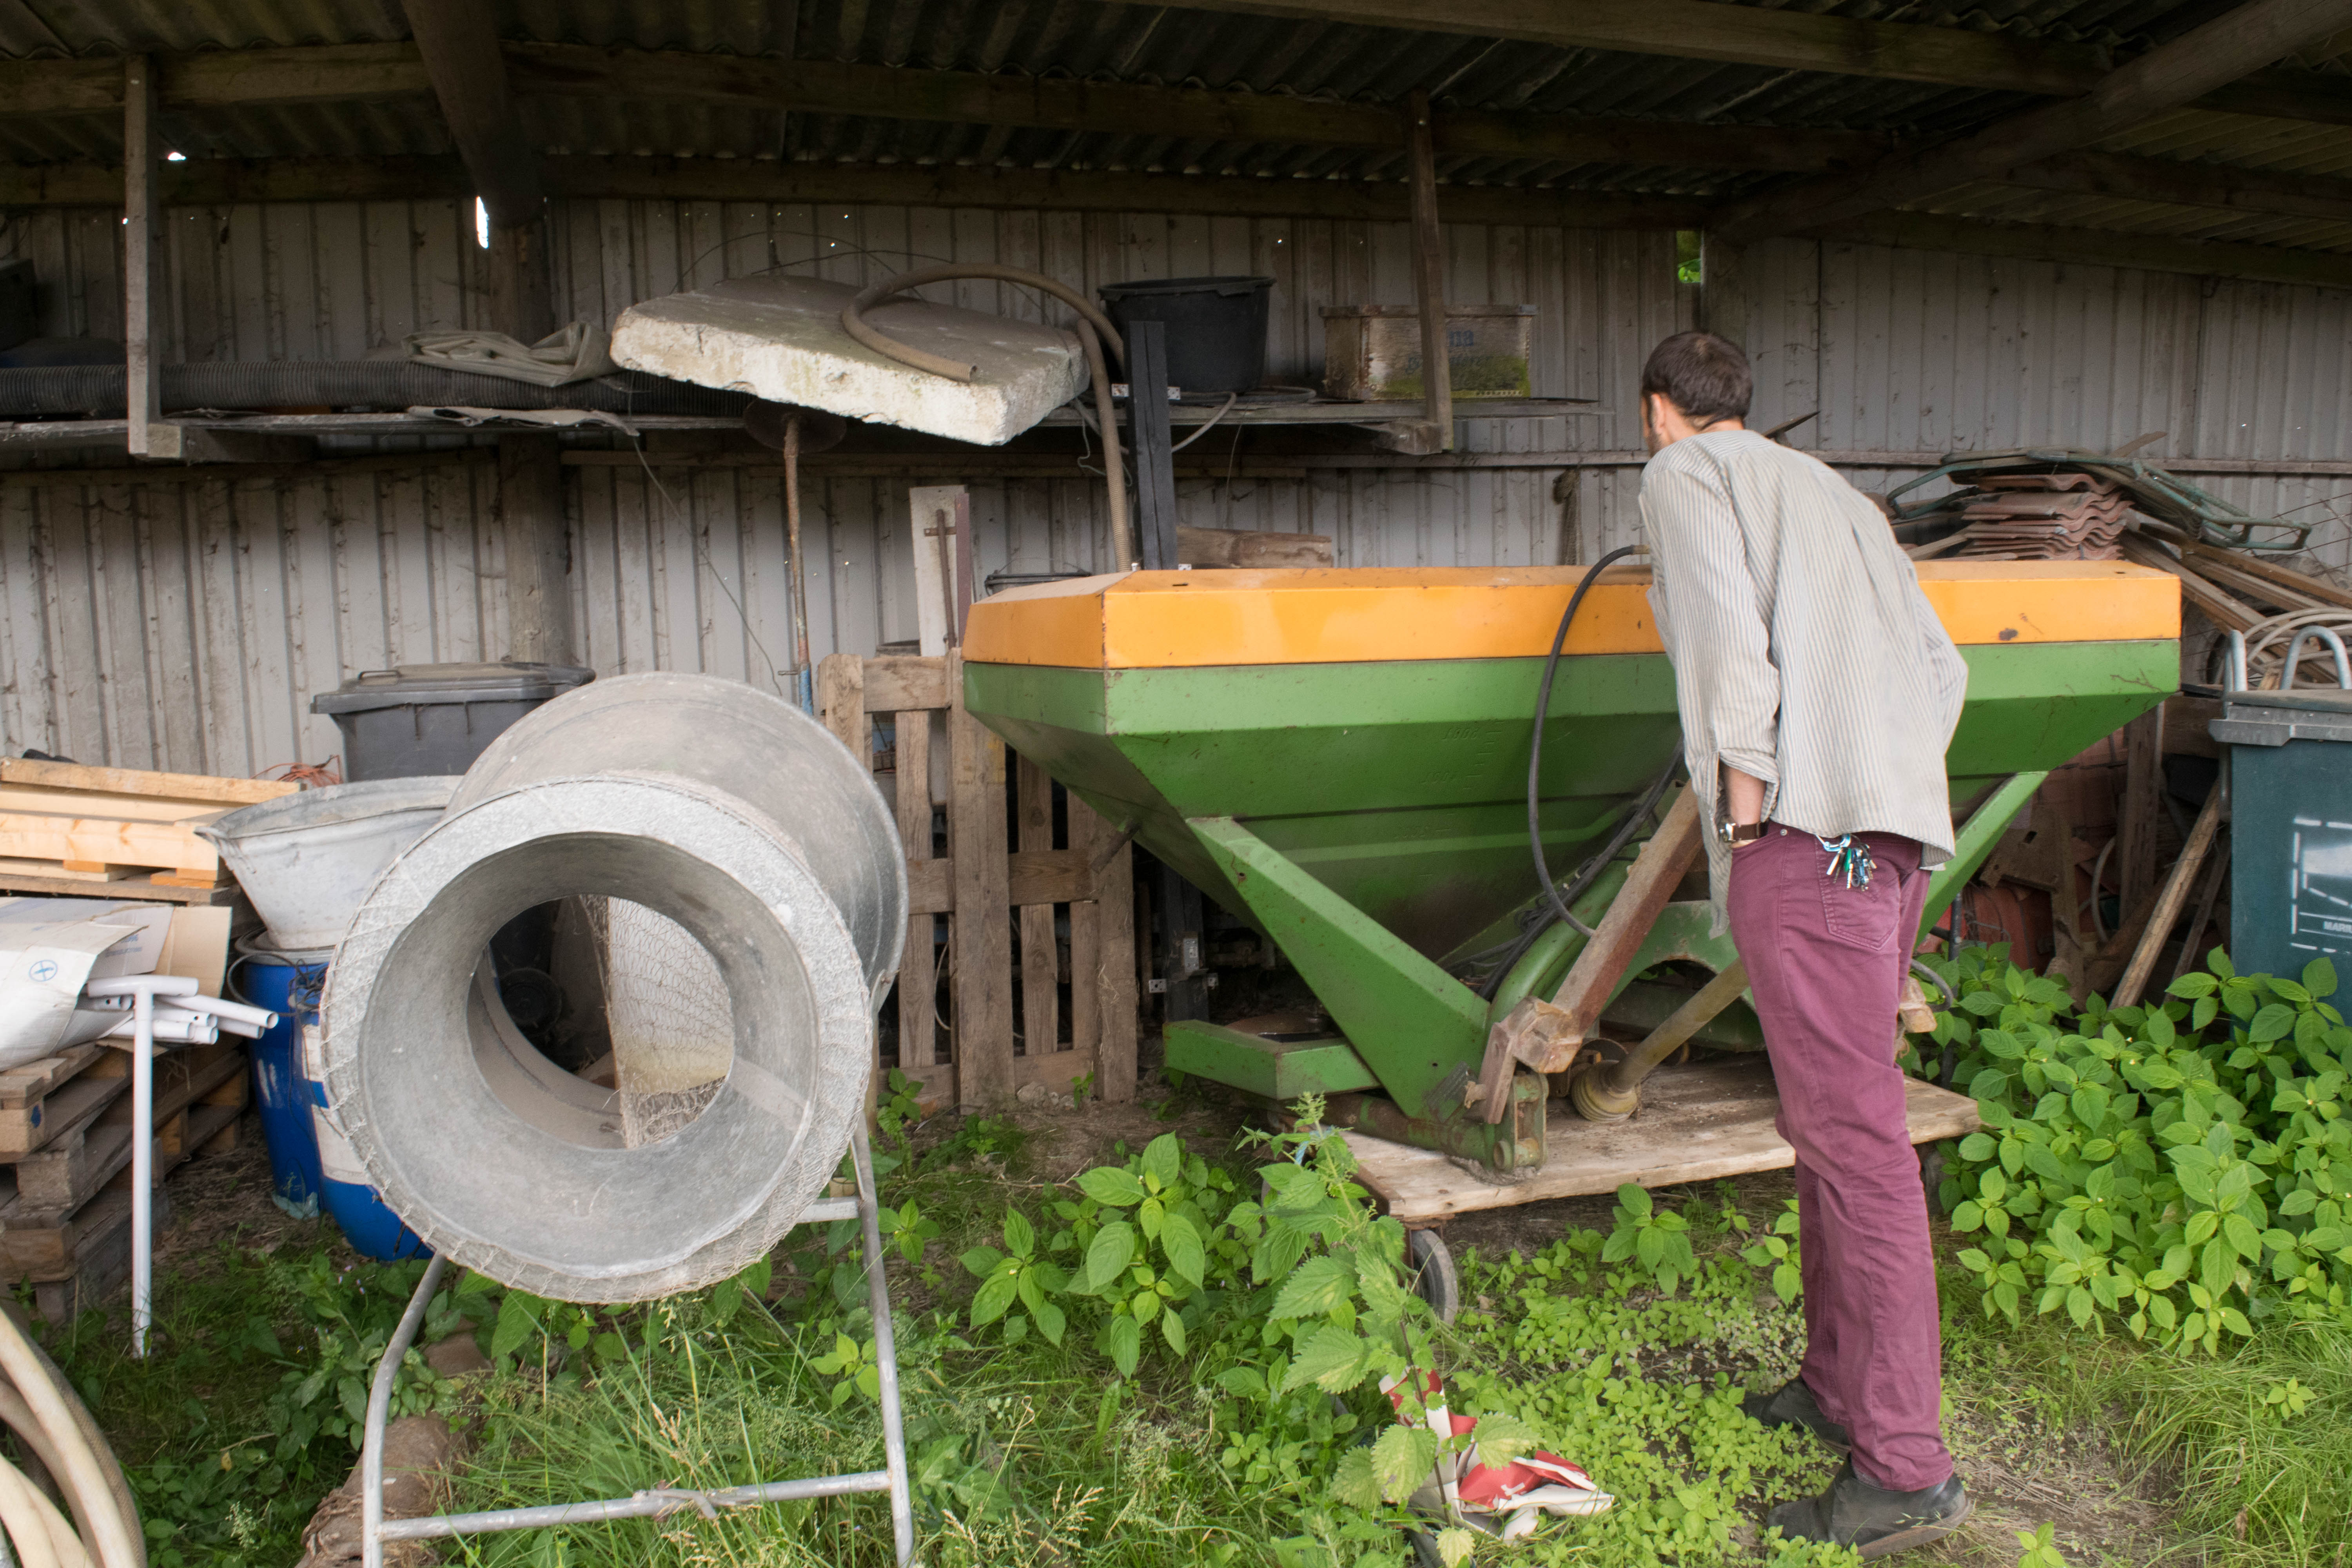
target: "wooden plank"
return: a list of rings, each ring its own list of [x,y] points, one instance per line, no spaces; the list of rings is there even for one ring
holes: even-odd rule
[[[2181,853],[2170,871],[2130,963],[2113,993],[2110,1005],[2120,1008],[2137,1005],[2174,926],[2189,902],[2200,869],[2221,828],[2227,791],[2218,783],[2210,790]],[[2199,932],[2191,931],[2185,939],[2193,945]],[[2156,727],[2160,744],[2161,723]]]
[[[1440,8],[1417,0],[1189,0],[1187,7],[1541,44],[1574,50],[1596,49],[2019,92],[2072,95],[2089,91],[2105,70],[2105,52],[2093,46],[2018,38],[2002,33],[1850,18],[1694,0],[1580,0],[1570,5],[1545,0],[1456,0]]]
[[[872,732],[866,704],[864,662],[856,655],[837,654],[825,656],[819,663],[814,694],[819,719],[866,768],[873,765]]]
[[[2145,909],[2156,893],[2158,872],[2158,828],[2163,815],[2162,732],[2164,713],[2160,706],[2132,721],[2125,728],[2126,770],[2116,857],[2122,910],[2126,914]]]
[[[946,665],[940,658],[901,656],[886,656],[865,658],[863,673],[866,709],[870,712],[903,712],[918,710],[945,710],[950,703]]]
[[[2337,288],[2352,287],[2352,262],[2340,253],[2211,240],[2180,239],[2158,234],[2110,232],[2087,227],[2006,223],[1917,212],[1881,213],[1851,221],[1821,224],[1804,231],[1816,237],[1909,249],[2082,264],[2248,280]]]
[[[493,13],[468,0],[403,0],[423,65],[454,142],[462,156],[495,227],[514,227],[538,219],[544,199],[535,157],[536,142],[527,134],[512,99]]]
[[[497,439],[497,512],[504,529],[509,658],[520,661],[570,665],[575,661],[575,643],[569,576],[569,553],[559,442],[553,435],[500,434]]]
[[[2327,580],[2286,568],[2254,554],[2231,552],[2197,541],[2169,535],[2187,559],[2202,570],[2208,563],[2219,562],[2247,576],[2338,607],[2352,609],[2352,593]]]
[[[1933,197],[1939,193],[2084,146],[2177,110],[2352,23],[2352,0],[2247,0],[2221,15],[2137,57],[2105,77],[2092,92],[2007,115],[1969,134],[1937,145],[1888,155],[1865,171],[1807,180],[1731,205],[1714,225],[1731,239],[1750,240],[1852,219]]]
[[[1032,1058],[1059,1051],[1060,1016],[1059,995],[1060,963],[1055,900],[1034,901],[1012,889],[1008,865],[1008,891],[1019,911],[1024,1054]],[[1018,757],[1015,782],[1019,832],[1016,849],[1021,853],[1053,852],[1052,782],[1032,758]]]
[[[88,885],[110,883],[147,875],[142,868],[80,862],[55,862],[47,860],[11,858],[0,858],[0,886],[9,886],[4,879],[12,873],[22,873],[37,878],[77,885],[77,891],[97,896],[99,889]]]
[[[168,868],[179,875],[203,871],[207,879],[219,869],[218,851],[183,824],[146,822],[119,817],[0,810],[0,857]],[[209,821],[223,814],[215,810],[196,820]]]
[[[955,579],[953,542],[959,516],[965,507],[967,493],[963,486],[916,486],[909,489],[909,529],[914,574],[919,654],[933,659],[945,653],[955,621],[951,585]]]
[[[2302,172],[2291,174],[2100,152],[2078,151],[2011,169],[2000,176],[2001,184],[2029,188],[2236,211],[2304,216],[2336,222],[2352,221],[2352,181]]]
[[[237,806],[224,806],[222,803],[85,791],[60,790],[0,782],[0,813],[19,811],[57,816],[100,817],[163,823],[205,823]]]
[[[90,879],[61,875],[59,868],[50,863],[0,858],[0,892],[49,896],[97,897],[99,885]],[[233,881],[216,881],[202,887],[181,886],[150,877],[145,880],[105,881],[103,896],[197,906],[227,906],[236,902],[241,891]]]
[[[953,858],[957,910],[952,918],[954,991],[952,1041],[960,1104],[992,1108],[1010,1102],[1015,1088],[1012,1043],[1009,871],[1006,859],[1005,749],[1003,742],[963,710],[959,700],[948,714],[950,752],[950,852]],[[950,653],[946,659],[950,695],[961,698],[961,656]]]
[[[161,285],[163,238],[156,170],[162,155],[153,127],[156,108],[154,69],[149,57],[133,55],[122,61],[123,223],[122,227],[126,367],[127,452],[133,457],[179,458],[177,427],[163,425],[161,405],[160,317],[155,300]]]
[[[2195,571],[2148,541],[2127,532],[2119,541],[2123,556],[2127,561],[2169,573],[2180,581],[2184,600],[2225,630],[2247,631],[2266,617],[2260,612],[2216,588]]]
[[[1095,886],[1094,900],[1073,904],[1073,994],[1086,993],[1094,1016],[1089,1031],[1096,1059],[1096,1097],[1107,1103],[1127,1103],[1135,1098],[1138,1067],[1139,997],[1131,845],[1119,841],[1119,829],[1096,814],[1073,794],[1069,797],[1072,844],[1084,844]],[[1076,938],[1081,914],[1089,938],[1086,960],[1080,961]]]
[[[933,807],[930,761],[931,715],[919,709],[896,712],[896,823],[908,862],[910,896],[918,870],[947,872],[949,863],[933,858]],[[939,1062],[934,913],[918,909],[911,898],[907,942],[898,985],[898,1039],[902,1069],[930,1066]]]
[[[1434,427],[1433,439],[1421,449],[1448,451],[1455,446],[1447,327],[1444,241],[1440,223],[1430,99],[1426,90],[1416,89],[1410,96],[1405,114],[1411,216],[1411,246],[1415,297],[1421,331],[1424,419]]]
[[[1008,898],[1013,906],[1069,902],[1096,897],[1097,880],[1082,854],[1073,849],[1015,852],[1006,857]],[[909,913],[923,916],[951,913],[959,907],[954,856],[921,862],[909,861]]]
[[[1701,849],[1698,791],[1686,785],[1668,810],[1656,833],[1643,843],[1624,881],[1551,1000],[1570,1016],[1565,1026],[1551,1041],[1554,1052],[1568,1052],[1596,1035],[1601,1010]],[[1537,1070],[1564,1070],[1567,1061],[1559,1060]]]
[[[297,792],[300,786],[288,782],[116,768],[5,757],[0,760],[0,784],[101,795],[148,796],[172,801],[233,805],[257,804]]]
[[[16,1159],[36,1152],[90,1121],[129,1088],[128,1077],[112,1077],[89,1070],[46,1094],[38,1101],[14,1108],[0,1107],[0,1160]]]
[[[1548,1124],[1548,1162],[1528,1181],[1500,1187],[1483,1182],[1441,1154],[1350,1131],[1344,1135],[1360,1165],[1356,1175],[1392,1215],[1409,1224],[1440,1221],[1454,1215],[1555,1198],[1611,1193],[1628,1181],[1650,1188],[1791,1167],[1795,1153],[1773,1128],[1780,1103],[1768,1063],[1759,1058],[1660,1070],[1645,1081],[1643,1110],[1627,1122],[1601,1126],[1560,1114]],[[1980,1126],[1973,1100],[1912,1078],[1906,1081],[1907,1131],[1914,1144],[1963,1135]]]
[[[108,1048],[93,1043],[77,1046],[65,1052],[28,1062],[0,1071],[0,1109],[19,1109],[39,1102],[47,1094],[75,1078]]]
[[[1194,566],[1255,568],[1329,567],[1335,563],[1332,541],[1328,537],[1308,533],[1241,531],[1179,525],[1177,529],[1179,560]]]

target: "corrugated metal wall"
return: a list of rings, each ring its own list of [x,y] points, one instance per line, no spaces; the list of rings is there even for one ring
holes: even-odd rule
[[[307,702],[349,672],[394,663],[500,657],[506,650],[502,536],[485,453],[392,455],[289,482],[0,476],[0,740],[97,762],[236,773],[334,751],[335,731]],[[1817,450],[1906,452],[2057,441],[2103,447],[2165,429],[2154,454],[2285,459],[2345,458],[2352,402],[2352,295],[2103,269],[1790,242],[1760,247],[1753,261],[1759,425],[1821,409],[1791,439]],[[1010,261],[1085,287],[1119,279],[1250,271],[1275,277],[1269,379],[1307,384],[1319,374],[1323,304],[1410,300],[1402,226],[1277,220],[613,201],[572,203],[557,220],[558,297],[573,315],[608,320],[632,300],[773,266],[858,281],[940,259]],[[197,359],[354,358],[395,352],[406,332],[477,321],[482,303],[470,223],[455,202],[184,209],[172,221],[169,350]],[[579,653],[602,673],[679,668],[789,686],[789,591],[778,480],[746,470],[567,467]],[[1586,559],[1633,536],[1637,468],[1591,466],[1555,500],[1556,467],[1412,473],[1358,468],[1180,484],[1188,521],[1328,534],[1350,565],[1485,564]],[[1537,391],[1597,400],[1573,419],[1469,423],[1465,447],[1487,455],[1621,451],[1638,445],[1633,391],[1647,347],[1690,319],[1668,237],[1462,226],[1447,233],[1454,298],[1538,305]],[[904,481],[826,478],[808,483],[813,647],[861,651],[914,635]],[[981,571],[1111,567],[1097,491],[1085,481],[994,478],[971,484]],[[0,249],[37,260],[50,333],[120,332],[119,217],[109,211],[12,214]],[[2352,480],[2263,475],[2202,480],[2252,510],[2346,511]],[[1020,291],[981,283],[932,292],[973,307],[1034,315]],[[1856,483],[1885,489],[1908,470],[1853,469]]]

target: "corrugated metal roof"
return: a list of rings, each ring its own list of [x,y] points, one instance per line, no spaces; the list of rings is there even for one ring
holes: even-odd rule
[[[500,35],[512,40],[1118,80],[1391,103],[1421,88],[1454,108],[1873,131],[1924,140],[1949,135],[2038,100],[2031,95],[1495,40],[1466,36],[1084,0],[784,0],[499,1]],[[709,156],[1385,179],[1402,175],[1402,153],[824,115],[619,98],[526,98],[528,134],[548,153]],[[0,54],[28,58],[394,41],[407,36],[396,0],[285,0],[169,6],[158,0],[0,0]],[[191,155],[248,157],[441,153],[449,144],[435,105],[421,99],[167,115],[165,134]],[[1788,9],[1956,27],[2132,52],[2166,40],[2217,14],[2214,0],[1995,0],[1962,6],[1925,0],[1794,0]],[[2352,249],[2352,225],[1983,186],[1946,194],[1926,210],[2265,244]],[[2185,110],[2112,141],[2108,150],[2311,173],[2352,172],[2352,128]],[[1472,157],[1444,160],[1440,176],[1454,184],[1568,186],[1732,197],[1772,183],[1778,176],[1714,169]],[[0,118],[0,157],[25,163],[120,157],[114,117],[58,115],[29,122]]]

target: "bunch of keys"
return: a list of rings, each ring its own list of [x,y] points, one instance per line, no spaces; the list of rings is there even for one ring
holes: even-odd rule
[[[1834,877],[1843,873],[1845,887],[1849,889],[1866,889],[1870,883],[1875,865],[1867,845],[1849,834],[1833,840],[1817,837],[1817,842],[1832,857],[1823,875]]]

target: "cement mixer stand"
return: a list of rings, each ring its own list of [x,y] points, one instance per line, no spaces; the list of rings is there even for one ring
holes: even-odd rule
[[[886,1492],[889,1495],[897,1563],[906,1568],[913,1562],[914,1537],[908,1473],[877,1195],[866,1131],[860,1118],[850,1143],[858,1190],[856,1197],[820,1199],[801,1213],[801,1224],[816,1224],[856,1217],[861,1222],[875,1337],[886,1454],[885,1469],[710,1489],[660,1489],[615,1499],[387,1521],[383,1517],[383,1458],[385,1426],[395,1373],[411,1347],[446,1266],[446,1256],[435,1255],[376,1370],[366,1415],[362,1453],[363,1568],[383,1568],[384,1543],[666,1516],[686,1510],[704,1511],[843,1495]]]

